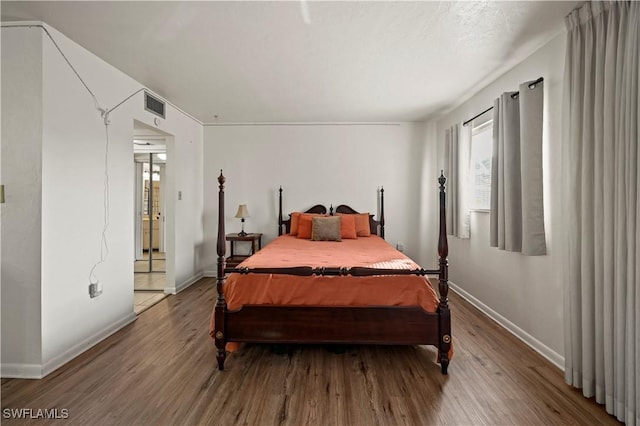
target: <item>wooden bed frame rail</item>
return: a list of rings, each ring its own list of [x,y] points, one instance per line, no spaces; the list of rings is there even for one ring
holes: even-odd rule
[[[230,341],[266,343],[320,343],[391,344],[428,344],[437,346],[442,373],[447,374],[451,341],[451,322],[448,301],[448,243],[446,231],[445,185],[446,179],[442,172],[438,179],[439,187],[439,235],[438,242],[439,268],[406,270],[368,268],[364,267],[310,267],[306,266],[282,268],[225,268],[226,241],[225,236],[224,184],[226,180],[221,170],[219,178],[217,258],[217,300],[214,313],[215,321],[214,335],[219,370],[223,370],[226,356],[226,343]],[[388,275],[438,275],[439,304],[436,313],[427,312],[419,307],[392,307],[384,306],[362,307],[308,306],[246,305],[235,311],[228,311],[224,294],[224,285],[226,273],[253,274],[284,274],[294,276],[340,276],[344,275],[361,276]],[[381,189],[381,220],[376,222],[370,214],[371,230],[384,238],[384,189]],[[289,232],[290,220],[282,219],[282,188],[279,188],[279,199],[278,234],[282,235],[283,226]],[[326,213],[326,207],[317,204],[306,212]],[[358,213],[347,206],[341,205],[335,211],[344,213]]]
[[[250,268],[246,267],[234,268],[225,268],[225,274],[231,273],[250,274],[248,273],[261,274],[282,274],[298,276],[310,276],[314,275],[321,276],[344,276],[348,275],[362,277],[368,276],[391,275],[415,275],[422,276],[439,274],[439,269],[430,270],[422,269],[407,270],[397,269],[382,269],[363,267],[315,267],[302,266],[298,267],[268,268]]]

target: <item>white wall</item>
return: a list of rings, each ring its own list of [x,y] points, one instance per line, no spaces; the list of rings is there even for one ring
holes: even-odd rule
[[[175,230],[174,238],[167,238],[167,250],[175,253],[175,290],[180,291],[202,277],[205,264],[204,249],[203,195],[204,191],[203,182],[203,126],[187,119],[182,115],[174,114],[168,119],[167,128],[173,128],[172,133],[176,135],[173,142],[168,145],[168,158],[172,159],[166,165],[167,180],[166,193],[169,219],[166,226],[167,232]],[[177,194],[179,190],[182,195],[182,199],[178,201]]]
[[[100,246],[104,215],[104,169],[106,138],[104,123],[89,94],[40,28],[3,28],[2,60],[5,64],[5,40],[10,34],[10,48],[24,38],[41,37],[41,52],[28,52],[42,63],[42,141],[42,214],[36,216],[42,227],[40,246],[42,274],[40,302],[42,331],[41,372],[46,374],[134,319],[133,308],[134,169],[132,140],[134,120],[153,126],[154,115],[143,110],[143,94],[139,93],[110,114],[108,170],[109,194],[109,227],[106,235],[109,251],[105,262],[96,268],[96,275],[104,290],[101,296],[91,300],[88,293],[90,267],[100,259]],[[160,120],[159,129],[169,134],[167,176],[168,230],[176,229],[168,235],[168,258],[174,257],[175,262],[167,264],[168,291],[176,291],[193,282],[202,275],[201,253],[202,239],[202,125],[169,105],[166,120]],[[143,86],[51,28],[47,27],[63,51],[96,96],[102,107],[111,108]],[[7,226],[3,216],[3,237],[18,238]],[[21,166],[10,166],[2,173],[14,177]],[[20,323],[6,323],[3,318],[3,331],[21,327]],[[22,300],[9,298],[5,302],[25,308]],[[3,85],[23,85],[20,80],[6,81],[3,73]],[[17,283],[3,278],[3,286],[13,287]],[[5,366],[3,341],[3,375],[10,375]],[[3,90],[4,115],[9,110]],[[184,198],[178,201],[175,193],[179,188]],[[18,347],[21,342],[11,341],[7,346]],[[27,358],[19,358],[16,363],[25,363]],[[31,123],[22,121],[21,126],[28,127]],[[3,250],[3,268],[7,252]]]
[[[283,214],[303,210],[315,204],[333,205],[348,204],[358,211],[378,214],[377,198],[379,186],[384,186],[385,198],[386,240],[393,244],[403,242],[407,254],[419,260],[421,242],[419,213],[421,182],[425,131],[422,125],[402,123],[387,125],[249,125],[205,127],[204,162],[205,196],[206,274],[215,275],[217,254],[216,254],[218,186],[217,178],[222,168],[226,179],[226,233],[241,231],[239,219],[234,218],[239,203],[247,204],[251,216],[245,223],[246,232],[264,232],[263,245],[277,236],[278,188],[283,187]]]
[[[563,32],[521,63],[486,87],[462,105],[437,121],[438,156],[442,165],[445,129],[455,123],[465,121],[493,104],[493,100],[503,92],[517,90],[519,83],[544,76],[545,93],[543,149],[544,163],[544,199],[547,255],[530,257],[489,247],[489,213],[471,212],[471,240],[450,239],[450,278],[462,293],[549,358],[559,366],[563,365],[563,315],[561,271],[563,267],[560,236],[563,225],[568,218],[564,218],[561,211],[560,176],[562,87],[563,81],[565,36]]]
[[[2,369],[16,371],[20,369],[37,372],[41,363],[41,317],[40,310],[41,288],[41,255],[40,246],[41,234],[42,130],[42,38],[38,32],[3,31],[1,71],[2,85],[2,174],[0,180],[6,187],[6,203],[1,205],[2,213],[1,303]]]
[[[437,128],[435,123],[416,123],[420,130],[420,147],[412,158],[411,167],[416,170],[419,184],[415,195],[420,203],[418,212],[419,224],[417,235],[419,241],[417,255],[414,259],[424,268],[437,269],[439,256],[438,252],[439,220],[439,186],[438,179],[442,170],[438,167],[437,150]]]

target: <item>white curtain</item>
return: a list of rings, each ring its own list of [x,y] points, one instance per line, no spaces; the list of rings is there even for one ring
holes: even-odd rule
[[[460,128],[460,124],[456,124],[445,130],[445,164],[443,168],[447,179],[447,234],[453,236],[465,239],[469,238],[469,213],[467,195],[468,188],[467,179],[470,138],[470,130],[465,127]]]
[[[531,81],[520,85],[519,92],[510,92],[502,94],[494,103],[491,205],[490,232],[490,246],[504,250],[518,252],[528,255],[546,255],[546,247],[544,223],[542,157],[543,83]]]
[[[565,21],[568,32],[565,69],[563,123],[563,163],[565,172],[564,205],[568,244],[565,285],[565,374],[567,383],[582,389],[584,395],[606,405],[606,410],[628,425],[640,425],[640,265],[638,249],[640,242],[640,209],[638,193],[640,185],[638,138],[640,134],[639,86],[640,2],[592,2],[584,5],[567,16]]]

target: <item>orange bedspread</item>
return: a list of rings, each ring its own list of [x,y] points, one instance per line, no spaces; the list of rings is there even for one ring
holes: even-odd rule
[[[230,274],[223,288],[229,310],[237,310],[245,304],[340,306],[420,306],[428,312],[435,312],[438,305],[438,296],[426,278],[417,276],[383,276],[363,277],[341,276],[319,276],[301,277],[286,275],[260,274]],[[240,266],[254,268],[307,266],[316,267],[352,267],[356,266],[391,269],[415,269],[419,266],[402,253],[396,250],[381,238],[376,236],[354,239],[346,239],[339,242],[305,240],[287,235],[277,238],[264,248],[243,262]],[[214,330],[214,319],[212,314],[210,332]]]

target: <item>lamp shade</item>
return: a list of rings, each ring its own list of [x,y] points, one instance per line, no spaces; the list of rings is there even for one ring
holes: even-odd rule
[[[242,204],[240,205],[239,206],[237,212],[235,216],[237,218],[242,218],[242,219],[250,217],[246,204]]]

